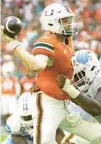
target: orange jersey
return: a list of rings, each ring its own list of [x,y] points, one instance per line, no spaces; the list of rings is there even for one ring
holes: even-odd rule
[[[47,66],[45,70],[40,72],[39,72],[37,80],[37,84],[42,91],[47,94],[54,98],[63,100],[68,98],[68,95],[60,89],[58,85],[56,80],[58,75],[60,74],[64,74],[65,75],[69,78],[71,79],[73,75],[73,71],[74,72],[72,63],[71,58],[72,57],[74,53],[74,49],[73,48],[72,43],[68,45],[66,45],[59,41],[54,34],[48,33],[41,37],[34,45],[33,53],[34,55],[43,54],[48,56],[52,58],[53,58],[54,62],[55,63],[51,66]],[[70,39],[69,37],[70,41],[72,41],[71,37]]]
[[[23,90],[21,91],[25,92],[30,91],[31,87],[32,89],[33,84],[35,84],[36,80],[36,78],[31,78],[33,77],[29,78],[31,77],[23,77],[22,79],[21,77],[21,81],[20,79]]]
[[[15,86],[17,81],[18,81],[17,77],[12,76],[12,77],[7,78],[2,76],[1,79],[1,89],[2,95],[8,94],[9,95],[16,95],[16,86]]]

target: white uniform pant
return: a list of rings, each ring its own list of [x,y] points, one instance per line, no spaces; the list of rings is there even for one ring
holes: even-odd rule
[[[39,94],[34,95],[34,114],[36,117],[34,123],[34,144],[56,144],[55,138],[56,136],[56,131],[58,127],[59,127],[69,132],[77,135],[87,140],[92,144],[101,144],[101,125],[98,123],[91,123],[84,120],[82,118],[80,114],[76,112],[71,112],[68,107],[66,108],[65,101],[61,100],[58,100],[44,94],[41,93]]]

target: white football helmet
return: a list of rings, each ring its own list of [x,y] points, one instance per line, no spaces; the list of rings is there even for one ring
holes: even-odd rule
[[[91,52],[93,51],[87,50],[80,50],[76,52],[75,53],[75,54],[72,59],[73,60],[74,68],[74,84],[76,87],[78,89],[83,92],[89,91],[88,90],[90,85],[93,81],[97,74],[100,70],[101,69],[100,64],[95,54],[96,53]]]
[[[75,15],[71,10],[69,6],[68,6],[67,10],[65,7],[58,3],[53,3],[49,5],[43,10],[40,20],[43,30],[52,32],[53,33],[61,34],[66,35],[70,35],[70,36],[77,33],[76,32],[76,31],[74,27],[75,27],[75,23],[74,18],[75,20]]]
[[[22,123],[30,127],[34,126],[33,125],[33,120],[32,116],[33,110],[33,97],[30,92],[26,92],[24,93],[19,97],[18,102],[19,113]]]

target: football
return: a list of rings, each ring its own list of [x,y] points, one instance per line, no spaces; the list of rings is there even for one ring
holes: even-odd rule
[[[8,16],[10,17],[5,18],[3,23],[4,29],[3,28],[3,33],[8,36],[13,38],[17,35],[19,34],[22,29],[22,24],[21,20],[17,17],[13,16]]]

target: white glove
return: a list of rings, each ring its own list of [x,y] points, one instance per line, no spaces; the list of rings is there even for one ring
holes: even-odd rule
[[[68,93],[70,97],[72,97],[74,99],[78,97],[80,93],[80,91],[75,88],[71,83],[69,79],[67,79],[67,77],[64,85],[62,89],[64,91]]]
[[[20,44],[17,40],[10,38],[9,47],[13,48],[12,49],[13,51],[16,47],[20,46]],[[8,36],[7,35],[7,37],[8,37]]]

